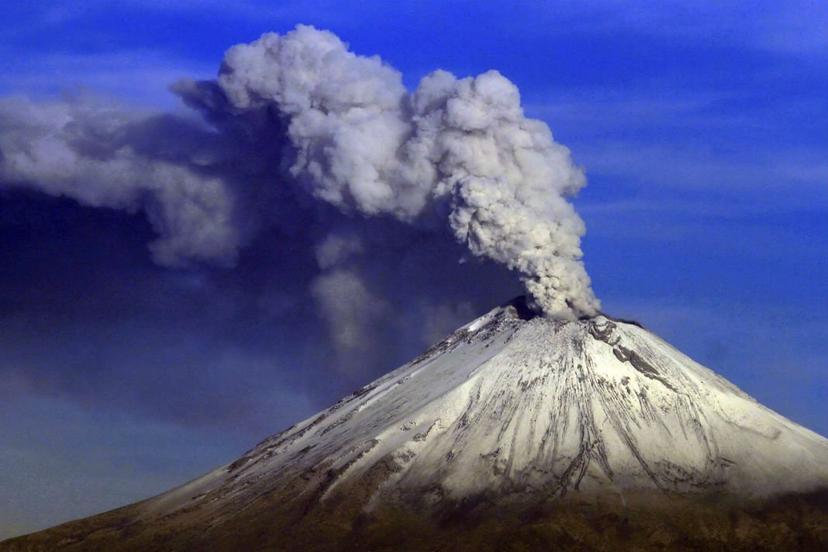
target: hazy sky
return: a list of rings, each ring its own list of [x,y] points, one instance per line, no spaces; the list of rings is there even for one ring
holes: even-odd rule
[[[0,94],[39,101],[112,102],[137,113],[165,112],[187,122],[194,116],[167,87],[181,77],[212,79],[227,48],[270,31],[285,33],[301,22],[335,32],[355,53],[378,56],[398,69],[411,90],[425,74],[441,67],[462,78],[496,68],[519,87],[526,115],[544,120],[586,172],[588,184],[574,202],[588,229],[583,245],[587,270],[606,313],[636,319],[702,363],[716,370],[766,405],[824,435],[828,433],[828,121],[828,8],[824,2],[680,2],[557,2],[234,2],[143,2],[118,3],[6,2],[0,8]],[[353,301],[333,311],[319,311],[317,235],[333,227],[350,229],[353,219],[322,211],[261,230],[242,247],[234,267],[199,262],[182,269],[158,266],[147,247],[158,230],[141,210],[95,209],[0,182],[0,539],[153,495],[231,459],[269,434],[283,429],[409,358],[451,328],[520,292],[519,282],[499,267],[478,262],[456,263],[464,253],[430,232],[408,232],[380,220],[366,234],[395,236],[362,246],[367,289],[347,280]],[[163,117],[142,136],[159,140],[143,147],[169,151],[201,134],[162,136],[172,119]],[[353,345],[353,336],[379,336],[371,346]],[[0,127],[9,133],[8,112]]]

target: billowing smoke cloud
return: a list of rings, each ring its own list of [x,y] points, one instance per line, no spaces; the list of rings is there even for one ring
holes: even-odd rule
[[[28,187],[52,195],[70,197],[85,205],[144,211],[159,237],[150,247],[156,262],[177,267],[192,260],[232,264],[243,247],[267,229],[277,229],[282,239],[311,242],[319,273],[309,289],[333,327],[335,340],[344,347],[360,342],[364,326],[386,310],[384,300],[372,293],[366,269],[354,259],[369,257],[378,242],[395,238],[373,235],[366,229],[372,220],[392,220],[398,232],[425,232],[439,237],[444,230],[474,256],[495,261],[518,273],[536,304],[546,315],[566,318],[592,314],[599,308],[581,259],[580,239],[585,227],[568,200],[586,183],[582,172],[572,162],[568,150],[554,141],[546,124],[524,117],[517,88],[496,71],[461,80],[442,70],[426,76],[412,93],[405,90],[399,73],[376,57],[355,56],[334,34],[303,26],[283,36],[269,33],[253,43],[230,48],[215,81],[182,81],[173,88],[203,119],[141,114],[107,105],[78,102],[35,103],[22,99],[0,102],[0,179],[4,186]],[[352,315],[358,304],[365,316]],[[167,135],[160,143],[147,138]]]
[[[189,259],[216,261],[232,265],[239,242],[240,231],[233,219],[234,202],[232,194],[221,179],[164,158],[151,158],[138,151],[128,138],[131,131],[147,123],[140,116],[108,106],[77,102],[35,103],[25,99],[0,100],[0,185],[30,187],[50,195],[70,197],[87,206],[134,210],[143,208],[160,237],[150,247],[156,262],[176,267]]]

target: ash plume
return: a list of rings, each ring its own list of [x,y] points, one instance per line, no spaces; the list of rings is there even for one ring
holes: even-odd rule
[[[55,196],[67,196],[87,206],[143,211],[159,237],[150,247],[155,261],[175,267],[199,260],[232,266],[240,250],[267,228],[277,228],[288,239],[312,243],[310,255],[318,264],[317,280],[309,288],[329,320],[349,320],[335,335],[346,345],[361,334],[335,285],[338,281],[367,294],[365,267],[357,261],[370,255],[380,237],[365,238],[371,220],[392,220],[397,233],[443,235],[463,245],[472,256],[494,261],[517,273],[539,310],[551,317],[570,318],[597,313],[598,305],[582,261],[580,240],[586,228],[569,201],[586,182],[582,171],[572,163],[568,149],[555,142],[546,123],[524,117],[517,87],[495,70],[461,80],[441,69],[426,76],[411,93],[403,85],[400,73],[376,57],[357,56],[333,33],[302,25],[282,36],[270,33],[251,43],[234,46],[226,54],[216,80],[178,82],[172,89],[202,117],[141,113],[121,106],[84,101],[34,102],[24,98],[0,100],[0,186],[29,188]],[[359,302],[367,308],[367,319],[384,311],[381,298]]]

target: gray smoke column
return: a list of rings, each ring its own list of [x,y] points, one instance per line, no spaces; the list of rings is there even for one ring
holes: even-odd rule
[[[343,209],[370,216],[387,215],[411,222],[445,213],[456,239],[465,244],[474,255],[488,257],[517,271],[538,308],[549,316],[568,318],[595,313],[599,305],[581,259],[580,239],[586,228],[568,200],[586,183],[582,171],[573,164],[568,149],[555,142],[546,123],[524,117],[517,87],[494,70],[472,78],[458,79],[444,70],[428,74],[411,94],[403,87],[400,73],[376,58],[356,56],[333,34],[302,25],[286,35],[266,34],[254,43],[232,47],[226,54],[217,83],[235,111],[256,110],[269,105],[285,117],[288,137],[297,153],[290,170],[315,197]]]
[[[202,118],[144,113],[105,103],[55,101],[45,103],[22,99],[0,99],[0,186],[26,187],[55,196],[67,196],[85,205],[144,212],[159,237],[150,247],[156,262],[174,267],[197,260],[232,265],[241,249],[264,229],[280,226],[290,227],[284,235],[299,235],[338,234],[332,219],[318,214],[333,209],[351,220],[356,230],[367,221],[389,219],[416,231],[449,233],[474,256],[499,262],[518,274],[538,308],[547,316],[566,318],[595,314],[599,305],[582,262],[580,242],[586,228],[569,201],[586,182],[582,171],[573,164],[568,149],[555,142],[546,123],[524,117],[517,87],[495,70],[462,80],[440,69],[426,76],[411,93],[403,86],[400,73],[377,58],[357,56],[332,33],[301,25],[285,35],[267,34],[252,43],[235,46],[226,53],[217,80],[178,82],[173,88]],[[325,311],[341,319],[347,306],[329,300],[339,282],[350,282],[353,289],[369,290],[358,278],[354,257],[372,255],[358,239],[319,244],[318,260],[324,281],[312,289]],[[318,207],[312,222],[296,214],[310,203]]]

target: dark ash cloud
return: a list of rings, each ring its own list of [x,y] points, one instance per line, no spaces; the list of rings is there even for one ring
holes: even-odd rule
[[[441,70],[426,76],[412,93],[403,88],[400,73],[376,58],[356,56],[333,34],[302,26],[283,36],[272,34],[228,51],[216,80],[178,82],[172,89],[192,111],[178,114],[150,112],[89,98],[46,102],[20,98],[0,98],[0,236],[4,266],[14,267],[1,278],[0,321],[6,391],[21,385],[94,402],[109,400],[163,417],[200,424],[268,417],[268,388],[312,389],[315,396],[332,397],[396,365],[470,317],[518,293],[520,281],[547,315],[569,317],[592,312],[598,307],[581,260],[580,240],[585,227],[568,200],[584,183],[583,175],[543,122],[524,117],[517,88],[496,71],[461,80]],[[214,410],[198,419],[196,405],[207,402]],[[338,374],[320,383],[319,373]]]

